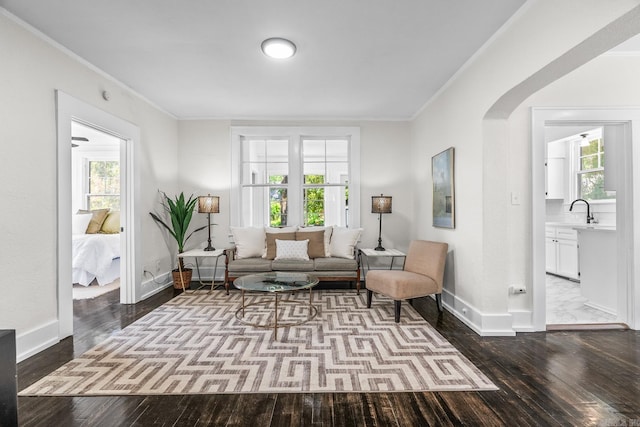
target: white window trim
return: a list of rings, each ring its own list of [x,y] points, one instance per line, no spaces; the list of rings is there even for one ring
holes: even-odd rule
[[[290,143],[294,148],[293,153],[299,161],[292,163],[289,172],[292,177],[299,177],[302,157],[300,142],[303,137],[350,138],[349,173],[351,181],[349,185],[349,197],[351,202],[349,206],[349,228],[360,228],[360,127],[285,127],[263,126],[231,126],[231,161],[230,222],[230,226],[242,226],[241,211],[241,142],[244,137],[264,137],[268,136],[289,138]],[[296,203],[291,206],[295,206],[295,210],[289,212],[290,217],[294,223],[301,224],[302,218],[301,203]],[[288,195],[300,199],[301,195]]]

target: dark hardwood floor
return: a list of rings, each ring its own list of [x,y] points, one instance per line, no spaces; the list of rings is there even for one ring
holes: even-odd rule
[[[448,425],[491,426],[589,426],[640,426],[640,331],[596,331],[528,333],[510,337],[480,337],[449,313],[438,314],[434,300],[426,299],[415,300],[414,306],[437,330],[487,375],[499,387],[498,391],[472,392],[282,394],[165,396],[107,397],[18,397],[19,421],[21,426],[253,426],[444,426]],[[168,289],[134,306],[119,306],[117,291],[93,300],[75,301],[74,306],[76,320],[74,336],[18,364],[18,390],[24,388],[173,297],[178,291]]]

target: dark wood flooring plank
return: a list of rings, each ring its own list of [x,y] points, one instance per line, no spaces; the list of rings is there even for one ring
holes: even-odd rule
[[[475,392],[403,393],[344,393],[231,395],[84,397],[18,397],[18,415],[21,426],[128,425],[144,426],[149,425],[201,426],[207,425],[288,426],[356,426],[499,425],[536,426],[613,424],[626,425],[640,420],[640,331],[592,331],[519,334],[515,337],[480,337],[449,313],[439,313],[433,300],[422,298],[415,301],[414,305],[427,321],[491,379],[499,387],[498,391]],[[87,350],[104,338],[126,326],[175,296],[179,291],[168,289],[136,305],[119,305],[116,293],[83,302],[75,302],[75,335],[18,364],[18,386],[20,390]]]

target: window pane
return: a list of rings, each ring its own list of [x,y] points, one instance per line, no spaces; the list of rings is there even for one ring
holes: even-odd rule
[[[269,192],[270,194],[270,219],[269,223],[271,227],[286,226],[288,223],[287,218],[288,214],[287,197],[287,188],[270,188]]]
[[[594,154],[598,153],[599,149],[599,140],[591,140],[588,146],[580,148],[580,155],[582,156]]]
[[[319,161],[324,162],[325,160],[325,140],[318,140],[305,139],[303,142],[303,162],[315,162]]]
[[[595,171],[593,172],[588,172],[579,174],[579,197],[587,200],[592,200],[605,199],[609,198],[604,190],[604,171]]]
[[[583,170],[595,169],[599,167],[598,162],[598,155],[596,154],[597,155],[592,155],[584,157],[581,158],[581,165],[580,169]]]
[[[87,203],[88,209],[95,209],[110,208],[116,210],[120,210],[120,174],[119,161],[99,161],[89,160],[89,169]]]
[[[336,184],[342,183],[344,177],[348,176],[348,172],[349,167],[348,163],[342,162],[331,162],[326,164],[327,170],[327,183]]]
[[[306,188],[304,191],[304,226],[323,225],[325,224],[325,196],[324,198],[325,188]]]
[[[327,160],[331,161],[348,162],[348,140],[326,140],[326,146]]]
[[[251,140],[243,140],[242,152],[243,162],[264,162],[266,158],[266,140],[259,140],[253,139]]]
[[[304,180],[304,184],[323,184],[324,182],[324,176],[322,175],[306,175],[305,173]]]
[[[112,210],[120,210],[120,196],[100,196],[88,195],[88,210],[100,209],[104,209],[108,208]]]
[[[269,162],[288,162],[288,140],[267,140],[266,151],[267,153],[265,161]]]
[[[289,167],[288,163],[267,163],[267,175],[270,183],[283,183],[283,178],[281,177],[287,177],[289,173],[288,168]]]

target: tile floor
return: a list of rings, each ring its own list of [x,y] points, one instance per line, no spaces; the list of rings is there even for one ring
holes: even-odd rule
[[[546,314],[547,324],[579,324],[602,323],[612,323],[616,321],[616,316],[594,308],[583,305],[588,300],[580,295],[580,284],[563,278],[547,274],[546,277],[546,304],[547,310]]]

